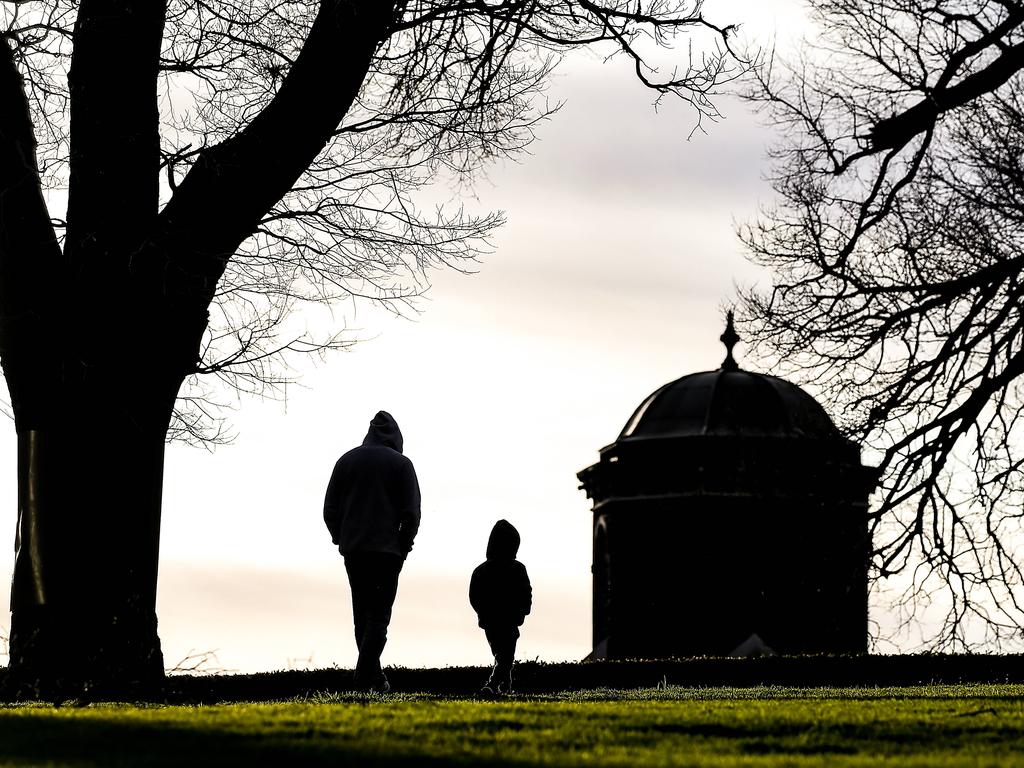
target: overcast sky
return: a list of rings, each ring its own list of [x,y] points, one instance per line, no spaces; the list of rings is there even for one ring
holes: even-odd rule
[[[343,562],[321,522],[323,491],[338,455],[360,442],[376,409],[390,410],[404,430],[406,452],[418,470],[423,496],[422,529],[402,575],[384,663],[410,666],[487,664],[490,655],[466,598],[470,573],[483,558],[488,532],[498,518],[511,520],[523,535],[520,555],[534,582],[535,605],[521,636],[518,658],[580,659],[590,651],[591,514],[575,473],[596,460],[646,394],[682,374],[717,368],[725,353],[718,339],[734,283],[757,279],[734,234],[734,222],[751,217],[770,192],[762,179],[767,130],[736,100],[719,99],[725,119],[687,141],[695,117],[680,104],[664,103],[657,112],[625,61],[574,55],[561,69],[550,94],[566,106],[542,128],[529,156],[494,169],[467,207],[505,210],[508,220],[476,274],[438,273],[419,317],[395,318],[363,306],[344,308],[347,322],[365,341],[306,370],[284,403],[244,399],[231,419],[238,439],[213,453],[177,445],[168,448],[158,606],[165,657],[170,666],[193,651],[215,650],[222,668],[244,671],[354,664],[356,656]],[[748,37],[792,36],[804,23],[794,2],[748,3],[708,3],[720,18],[744,20]],[[5,422],[0,461],[1,529],[12,552],[16,516],[15,429]],[[13,557],[0,557],[0,580],[9,580]]]

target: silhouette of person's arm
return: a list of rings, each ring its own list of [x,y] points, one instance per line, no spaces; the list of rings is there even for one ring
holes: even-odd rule
[[[483,584],[483,566],[482,565],[474,569],[470,582],[469,595],[470,604],[474,611],[479,615],[483,613],[484,609]]]
[[[532,607],[532,586],[526,568],[520,564],[518,584],[518,591],[520,599],[520,612],[522,617],[519,622],[521,626],[526,615],[530,614]]]
[[[335,464],[325,497],[323,514],[325,523],[331,535],[333,544],[338,545],[343,515],[340,499],[343,488],[343,483],[341,479],[340,460]]]
[[[411,461],[405,464],[403,483],[405,487],[404,502],[400,517],[400,539],[403,555],[407,556],[412,547],[420,524],[421,514],[421,496],[417,477]]]

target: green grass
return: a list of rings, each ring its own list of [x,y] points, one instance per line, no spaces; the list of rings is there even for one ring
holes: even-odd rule
[[[700,689],[678,688],[632,691],[603,690],[490,702],[417,695],[371,696],[324,694],[301,701],[193,706],[91,704],[86,706],[0,706],[0,766],[119,766],[394,765],[701,766],[1024,766],[1024,686],[979,685],[863,689]]]

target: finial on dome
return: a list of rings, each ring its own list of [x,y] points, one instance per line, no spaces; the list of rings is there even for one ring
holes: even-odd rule
[[[733,347],[740,341],[740,337],[735,332],[734,325],[733,310],[727,311],[727,322],[725,330],[720,337],[721,342],[726,346],[727,352],[726,358],[720,366],[722,370],[738,370],[739,367],[733,355]]]

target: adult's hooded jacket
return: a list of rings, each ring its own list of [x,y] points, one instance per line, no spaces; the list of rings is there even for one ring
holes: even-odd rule
[[[411,549],[420,523],[420,489],[412,462],[402,454],[403,438],[395,419],[388,412],[380,411],[375,416],[361,445],[345,453],[336,463],[327,490],[324,506],[324,519],[333,540],[343,555],[359,552],[391,553],[405,557]]]
[[[516,559],[520,543],[520,535],[514,526],[506,520],[499,520],[492,529],[486,551],[486,561],[477,567],[472,574],[470,586],[470,603],[478,615],[480,628],[522,625],[532,606],[532,588],[525,566]]]

